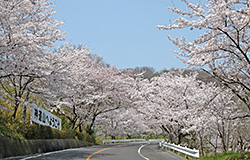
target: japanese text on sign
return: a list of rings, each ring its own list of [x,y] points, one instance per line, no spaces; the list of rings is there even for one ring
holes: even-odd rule
[[[52,128],[53,128],[61,130],[61,119],[47,111],[41,107],[33,103],[31,110],[31,123],[32,121],[41,125],[50,126]]]

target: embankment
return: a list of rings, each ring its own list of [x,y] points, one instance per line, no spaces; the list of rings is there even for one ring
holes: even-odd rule
[[[35,140],[20,140],[2,136],[0,136],[0,158],[12,157],[19,156],[28,155],[32,154],[49,152],[61,150],[65,149],[82,147],[86,146],[93,145],[92,143],[81,141],[74,139],[55,139]]]

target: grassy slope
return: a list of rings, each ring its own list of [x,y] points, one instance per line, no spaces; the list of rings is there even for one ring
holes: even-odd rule
[[[250,152],[234,153],[236,152],[223,152],[225,153],[216,154],[218,155],[209,156],[201,157],[200,160],[250,160]]]
[[[81,133],[75,130],[71,130],[68,119],[64,116],[57,113],[52,113],[54,114],[62,119],[62,131],[61,131],[44,126],[40,126],[36,123],[30,124],[30,108],[28,108],[27,113],[25,124],[22,123],[22,116],[23,106],[20,106],[18,110],[17,116],[15,120],[11,119],[13,105],[2,102],[0,104],[9,110],[10,111],[8,111],[1,109],[0,112],[0,136],[4,136],[13,138],[18,139],[26,140],[35,139],[76,139],[88,142],[94,142],[94,138],[92,136],[88,135],[85,133]]]

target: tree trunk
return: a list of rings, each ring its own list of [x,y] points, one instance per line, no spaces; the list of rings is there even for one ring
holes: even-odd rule
[[[19,106],[19,102],[16,102],[15,104],[14,111],[12,115],[12,116],[13,121],[16,117],[17,111]]]
[[[132,138],[132,136],[128,134],[127,133],[127,138],[130,139]]]
[[[171,143],[175,143],[173,141],[173,136],[167,128],[163,125],[162,126],[163,131],[167,132],[169,136],[169,139]]]
[[[94,116],[92,120],[91,124],[87,125],[87,129],[86,132],[90,135],[92,135],[94,132],[94,127],[93,129],[91,128],[95,126],[94,125],[96,117],[97,116]]]
[[[86,133],[89,135],[92,135],[93,133],[93,131],[90,125],[87,125]]]
[[[203,138],[200,130],[198,133],[199,134],[200,142],[200,147],[202,156],[204,156],[204,152],[203,143]]]
[[[26,105],[24,107],[22,121],[24,125],[26,118],[26,116],[27,109]],[[29,93],[29,89],[27,92],[25,101],[27,102],[28,101]]]
[[[83,132],[82,125],[79,125],[79,132],[82,133]]]
[[[184,134],[179,131],[178,132],[178,139],[177,144],[181,144],[182,140],[187,134]]]

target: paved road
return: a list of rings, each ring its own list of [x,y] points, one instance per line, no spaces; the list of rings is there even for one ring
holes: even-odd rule
[[[73,149],[51,153],[39,155],[37,155],[30,157],[23,158],[22,160],[77,160],[182,160],[185,158],[180,157],[174,153],[170,152],[161,151],[158,147],[157,143],[151,142],[150,143],[133,143],[117,144],[113,144],[96,146]]]

